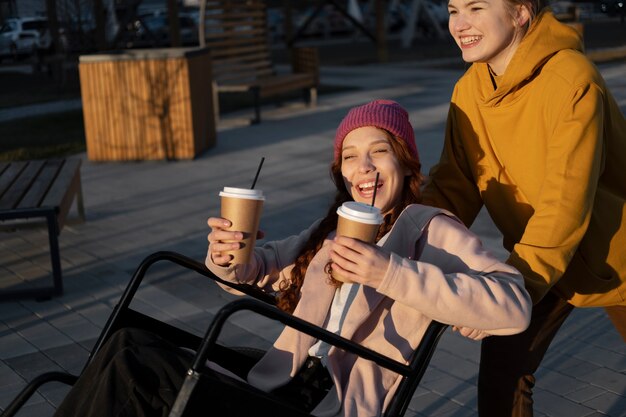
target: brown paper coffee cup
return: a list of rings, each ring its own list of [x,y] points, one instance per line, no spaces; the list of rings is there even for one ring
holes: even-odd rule
[[[232,226],[226,230],[243,232],[243,238],[240,249],[227,252],[233,255],[232,264],[245,264],[249,262],[256,242],[256,238],[261,216],[264,199],[261,191],[257,190],[238,189],[231,187],[225,187],[224,191],[220,192],[221,202],[221,216],[231,222]]]
[[[379,209],[365,204],[351,201],[345,203],[337,211],[338,215],[337,236],[344,236],[358,239],[367,243],[374,243],[381,223],[383,219]],[[342,282],[350,282],[334,271],[330,275],[335,279]]]

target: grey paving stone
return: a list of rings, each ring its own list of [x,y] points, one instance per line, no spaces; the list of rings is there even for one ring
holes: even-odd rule
[[[27,353],[32,353],[37,351],[37,348],[25,338],[2,323],[0,323],[0,359],[4,361],[4,360]]]
[[[586,374],[580,376],[581,379],[590,383],[593,385],[603,388],[613,393],[621,395],[626,394],[626,373],[621,373],[611,369],[605,368],[598,368]]]
[[[61,370],[78,375],[87,361],[89,355],[89,351],[79,344],[75,343],[69,345],[48,349],[43,352],[47,357],[49,357]]]
[[[573,402],[568,399],[544,390],[536,389],[533,395],[534,405],[534,409],[538,410],[550,416],[567,417],[580,417],[588,415],[590,412],[594,411],[592,408]]]
[[[592,409],[594,409],[607,415],[613,417],[622,417],[626,416],[626,396],[622,395],[617,395],[610,392],[606,392],[588,401],[584,402],[584,405]]]
[[[47,372],[59,370],[59,366],[48,357],[40,351],[32,353],[7,359],[5,360],[8,366],[17,371],[24,380],[29,381],[38,375]]]
[[[37,394],[37,397],[31,400],[24,405],[19,414],[19,417],[46,417],[54,415],[55,408],[50,404],[46,402]],[[36,401],[36,398],[40,398],[40,401]]]
[[[589,383],[554,371],[546,371],[536,375],[536,386],[550,392],[558,395],[567,397],[567,394],[577,391],[589,386]]]
[[[422,417],[430,416],[433,417],[467,417],[475,415],[475,411],[471,409],[445,399],[445,398],[432,393],[427,393],[412,399],[406,414],[408,416],[412,415]]]
[[[71,339],[45,321],[33,319],[29,322],[21,325],[18,331],[20,335],[26,339],[39,350],[43,350],[49,348],[66,345],[72,343]]]
[[[598,347],[595,345],[589,345],[580,349],[575,355],[577,357],[583,357],[588,361],[602,367],[610,368],[622,373],[626,372],[626,354],[621,354],[613,351]]]
[[[606,392],[604,389],[590,385],[586,385],[580,389],[575,391],[570,392],[564,395],[567,398],[575,402],[580,403],[584,403],[595,398],[600,396]]]

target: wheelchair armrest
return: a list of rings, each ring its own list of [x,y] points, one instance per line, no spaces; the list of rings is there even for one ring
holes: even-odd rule
[[[304,320],[284,312],[273,306],[251,299],[244,299],[231,302],[220,309],[208,329],[191,368],[197,371],[201,369],[208,357],[212,347],[217,340],[223,326],[229,317],[238,311],[249,310],[273,320],[279,321],[285,325],[309,335],[368,360],[372,361],[385,368],[404,376],[409,375],[412,371],[411,367],[363,346]]]
[[[275,305],[276,299],[272,296],[251,285],[233,283],[223,280],[208,270],[204,264],[193,259],[178,253],[170,251],[159,251],[147,256],[142,261],[136,270],[108,319],[92,351],[92,355],[99,350],[111,334],[116,330],[116,326],[122,313],[129,310],[129,306],[133,298],[150,267],[160,261],[165,261],[173,263],[198,273],[211,279],[216,282],[229,287],[265,303]],[[91,362],[91,355],[85,367]]]
[[[231,302],[222,308],[217,314],[207,331],[170,413],[168,417],[179,417],[183,415],[186,404],[201,376],[204,365],[212,352],[222,328],[229,317],[236,312],[244,310],[252,311],[290,327],[373,362],[402,376],[396,391],[385,412],[385,416],[399,416],[405,413],[413,393],[417,387],[424,373],[440,337],[448,326],[433,320],[428,327],[418,347],[413,353],[408,365],[397,361],[299,318],[286,313],[273,306],[265,304],[253,299],[244,299]]]
[[[178,253],[170,251],[160,251],[147,256],[140,264],[120,300],[120,304],[125,302],[128,297],[128,302],[134,295],[149,268],[158,261],[168,261],[183,267],[194,271],[213,280],[218,283],[232,288],[245,294],[270,304],[275,304],[276,301],[274,297],[253,286],[244,284],[238,284],[223,280],[211,272],[204,264],[193,259]]]

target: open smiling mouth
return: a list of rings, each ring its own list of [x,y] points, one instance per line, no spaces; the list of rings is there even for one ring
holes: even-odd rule
[[[373,181],[368,181],[370,182],[365,182],[360,184],[356,187],[360,195],[366,197],[372,196],[374,191],[375,186],[375,182]],[[379,180],[377,190],[381,189],[383,185],[383,182]]]
[[[477,44],[482,40],[482,36],[466,36],[468,37],[464,37],[460,38],[460,42],[462,47],[469,47],[473,46]]]

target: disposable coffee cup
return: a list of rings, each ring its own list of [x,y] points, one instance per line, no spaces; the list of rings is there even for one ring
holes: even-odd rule
[[[358,239],[367,243],[374,243],[380,226],[383,222],[383,218],[380,209],[367,204],[353,201],[350,201],[345,203],[337,209],[338,219],[337,232],[337,236],[344,236]],[[334,279],[344,282],[349,281],[333,271],[331,275]]]
[[[238,231],[243,233],[243,238],[240,249],[230,251],[226,252],[233,255],[232,264],[245,264],[249,262],[255,245],[257,233],[259,226],[263,203],[265,199],[261,190],[229,187],[225,187],[219,194],[221,198],[221,216],[229,221],[233,224],[226,230]]]

